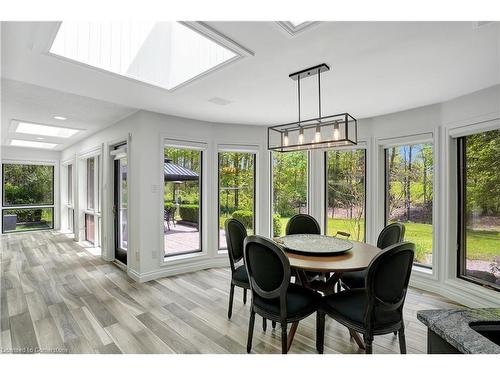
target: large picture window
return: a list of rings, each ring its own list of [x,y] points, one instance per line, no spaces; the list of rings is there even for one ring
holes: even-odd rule
[[[4,233],[45,229],[52,229],[54,225],[54,165],[12,164],[2,164],[3,186],[3,191],[2,230]]]
[[[255,226],[255,154],[246,152],[219,152],[218,157],[218,196],[219,218],[219,249],[227,249],[224,227],[225,221],[230,218],[234,218],[240,221],[246,228],[248,234],[253,234]]]
[[[271,157],[272,167],[272,203],[273,207],[272,228],[273,236],[275,237],[284,235],[287,222],[295,214],[308,212],[308,155],[307,151],[295,151],[285,153],[273,152]]]
[[[202,161],[203,151],[198,149],[170,146],[166,146],[164,151],[164,257],[198,252],[202,250],[201,242],[202,182]]]
[[[459,138],[458,142],[459,232],[458,245],[459,251],[458,276],[477,283],[500,290],[500,156],[500,130],[494,130]]]
[[[366,152],[363,148],[358,150],[351,150],[329,151],[325,152],[326,178],[326,234],[334,236],[339,232],[349,233],[351,239],[358,241],[365,241],[365,176]]]
[[[405,239],[416,244],[415,264],[429,268],[432,268],[433,234],[432,220],[433,202],[433,145],[425,142],[420,144],[402,145],[385,149],[386,193],[385,205],[386,209],[386,223],[399,222],[405,225]]]

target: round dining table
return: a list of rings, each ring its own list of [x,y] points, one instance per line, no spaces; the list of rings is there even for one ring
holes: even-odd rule
[[[291,268],[307,271],[315,271],[325,273],[340,273],[358,271],[366,269],[375,256],[382,251],[375,246],[357,241],[345,240],[329,236],[309,234],[298,234],[277,238],[276,242],[282,246],[286,253],[290,263]]]
[[[304,286],[319,290],[325,294],[334,293],[334,287],[339,281],[343,273],[366,270],[371,262],[382,250],[372,245],[357,241],[346,240],[335,237],[310,234],[298,234],[280,237],[275,240],[284,250],[290,262],[290,266],[295,272],[297,282]],[[315,284],[309,280],[305,272],[318,272],[325,275],[325,281]],[[364,343],[355,331],[349,330],[351,335],[360,348],[364,349]],[[288,345],[290,346],[299,323],[293,323],[290,330]]]

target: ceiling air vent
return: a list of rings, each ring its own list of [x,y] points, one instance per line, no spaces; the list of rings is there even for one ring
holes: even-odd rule
[[[223,106],[231,103],[231,101],[218,97],[214,97],[208,100],[208,101],[214,104]]]
[[[496,21],[475,21],[473,25],[473,29],[479,29],[496,23]]]

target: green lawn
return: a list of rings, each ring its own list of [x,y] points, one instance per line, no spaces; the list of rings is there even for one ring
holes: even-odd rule
[[[500,231],[467,230],[467,258],[470,259],[490,261],[496,256],[500,256]],[[415,243],[416,247],[416,261],[424,264],[430,262],[429,254],[432,254],[432,225],[428,224],[410,223],[405,223],[405,240]],[[328,219],[327,235],[333,235],[339,230],[351,233],[351,239],[358,240],[357,233],[352,220],[344,219]],[[281,235],[285,235],[285,231],[286,225],[290,218],[281,217]],[[360,238],[362,238],[364,233],[364,223],[362,220],[360,228]],[[224,226],[225,217],[220,217],[220,223],[222,229]]]

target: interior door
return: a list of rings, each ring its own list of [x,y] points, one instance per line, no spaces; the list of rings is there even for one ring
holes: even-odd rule
[[[128,235],[128,223],[127,219],[128,205],[128,178],[127,180],[128,170],[126,150],[126,145],[122,145],[115,148],[114,172],[114,204],[113,211],[114,215],[115,245],[115,259],[126,265],[127,263]]]

